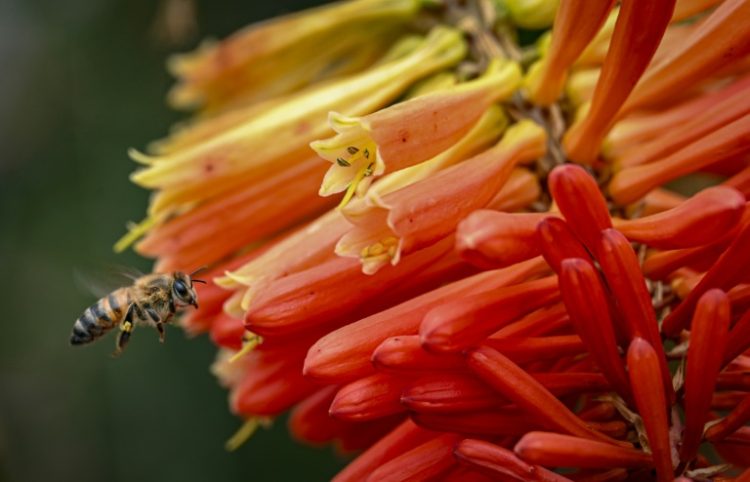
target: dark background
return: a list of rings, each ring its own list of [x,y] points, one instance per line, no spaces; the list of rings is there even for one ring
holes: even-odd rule
[[[76,285],[74,272],[95,272],[104,266],[125,265],[148,271],[150,263],[131,253],[116,256],[110,247],[124,231],[124,222],[142,218],[148,194],[129,183],[127,176],[136,167],[126,156],[127,147],[144,148],[149,141],[162,137],[180,114],[167,109],[164,99],[171,80],[164,67],[168,53],[192,49],[205,36],[220,38],[247,24],[322,1],[195,1],[195,27],[179,30],[169,38],[159,26],[159,1],[109,0],[0,0],[0,294],[0,481],[234,481],[327,480],[345,462],[329,449],[314,450],[291,441],[281,418],[271,431],[261,431],[236,453],[226,453],[222,444],[241,423],[227,412],[226,394],[207,370],[216,352],[205,337],[190,341],[176,328],[169,329],[165,346],[158,343],[156,334],[145,330],[136,334],[125,356],[112,360],[113,336],[85,348],[71,348],[67,342],[73,322],[95,298]]]

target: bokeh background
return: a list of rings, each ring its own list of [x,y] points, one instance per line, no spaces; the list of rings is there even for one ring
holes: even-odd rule
[[[178,328],[168,329],[166,345],[159,345],[155,331],[137,331],[124,357],[112,360],[113,336],[83,348],[71,348],[67,343],[73,322],[95,298],[76,283],[76,273],[95,273],[121,264],[147,271],[151,263],[132,254],[114,255],[111,246],[124,231],[124,222],[142,218],[148,195],[128,182],[128,174],[136,167],[126,156],[127,147],[143,148],[149,141],[162,137],[171,123],[185,116],[169,110],[164,99],[171,80],[164,67],[168,54],[192,49],[204,37],[221,38],[251,22],[300,9],[323,1],[283,0],[260,2],[241,0],[0,0],[0,296],[0,481],[242,481],[328,480],[346,461],[329,449],[311,449],[291,441],[281,418],[270,431],[261,431],[235,453],[225,452],[223,442],[239,427],[239,421],[228,414],[226,395],[207,370],[216,351],[204,337],[189,341]]]

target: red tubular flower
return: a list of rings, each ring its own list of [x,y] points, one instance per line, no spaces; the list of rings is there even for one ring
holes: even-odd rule
[[[371,355],[378,345],[388,338],[394,336],[416,334],[423,317],[430,309],[447,299],[481,293],[512,285],[539,274],[547,269],[546,265],[538,260],[532,260],[505,269],[485,272],[447,285],[412,299],[399,305],[380,312],[340,328],[321,338],[309,351],[305,362],[304,371],[305,375],[319,381],[332,382],[349,381],[372,373]]]
[[[659,332],[659,328],[648,291],[635,253],[629,243],[622,234],[613,229],[603,230],[598,250],[598,259],[605,278],[616,302],[631,338],[636,337],[642,337],[649,342],[656,353],[664,386],[664,392],[670,401],[674,399],[674,393],[669,369],[666,362]]]
[[[746,199],[750,198],[750,165],[744,169],[728,179],[724,181],[723,185],[734,188],[741,192],[745,197]]]
[[[402,379],[397,378],[387,374],[376,374],[358,380],[342,387],[337,393],[330,407],[330,414],[338,419],[352,421],[362,421],[376,419],[405,411],[405,407],[400,404],[401,392],[406,382]]]
[[[577,331],[599,366],[618,393],[626,399],[630,399],[630,389],[623,362],[618,353],[618,348],[613,324],[609,314],[609,306],[598,275],[590,263],[579,258],[571,258],[563,261],[560,276],[560,286],[563,300]]]
[[[466,373],[447,373],[439,375],[432,374],[408,383],[402,392],[401,401],[409,410],[421,413],[447,414],[461,412],[469,413],[475,410],[497,409],[508,404],[508,400],[499,395],[480,380]]]
[[[494,336],[498,338],[515,338],[519,339],[528,336],[539,336],[558,331],[560,329],[569,325],[569,320],[565,306],[561,303],[557,303],[540,309],[527,315],[521,319],[507,326],[496,332]]]
[[[651,455],[635,449],[617,446],[589,439],[553,433],[541,432],[531,432],[524,435],[514,448],[515,453],[528,462],[545,466],[560,467],[575,467],[586,468],[649,467],[652,463]]]
[[[603,403],[599,403],[588,408],[578,413],[578,417],[587,421],[595,421],[608,420],[614,417],[616,413],[615,407],[610,403],[605,402]]]
[[[386,339],[376,348],[372,355],[372,362],[375,368],[381,371],[387,371],[404,374],[411,374],[434,371],[464,370],[464,361],[460,355],[450,354],[437,355],[423,350],[419,335],[404,335]]]
[[[729,0],[721,3],[711,15],[705,19],[687,41],[682,44],[670,57],[647,71],[624,107],[624,111],[631,111],[637,108],[657,103],[672,94],[681,92],[695,83],[707,77],[720,68],[741,57],[750,51],[750,25],[746,22],[735,22],[739,18],[750,18],[750,6],[745,0]]]
[[[600,231],[612,227],[611,219],[604,199],[594,179],[580,166],[567,164],[554,168],[549,177],[549,190],[570,228],[592,253],[599,242]]]
[[[516,363],[521,364],[548,359],[557,359],[572,355],[576,355],[586,352],[586,347],[578,335],[563,335],[562,336],[528,337],[523,339],[502,337],[502,338],[491,337],[485,340],[485,344],[499,351]]]
[[[674,249],[694,247],[712,243],[736,226],[745,210],[745,198],[741,193],[730,187],[718,186],[703,190],[673,209],[649,216],[628,220],[615,221],[615,227],[631,241],[641,242],[653,247],[664,249]]]
[[[622,2],[609,49],[594,94],[591,106],[584,120],[573,125],[564,137],[564,146],[569,158],[581,163],[592,164],[596,159],[603,140],[613,123],[620,109],[650,62],[662,38],[673,13],[675,0],[652,2],[631,1]]]
[[[552,217],[547,217],[537,225],[537,239],[545,260],[552,267],[555,272],[560,273],[562,268],[562,262],[567,258],[575,258],[584,260],[588,262],[593,262],[589,253],[572,232],[568,224],[564,220]]]
[[[309,330],[340,323],[370,303],[372,298],[384,292],[390,284],[406,278],[421,270],[445,254],[453,244],[452,239],[448,239],[404,259],[400,266],[388,267],[377,278],[363,274],[357,261],[345,258],[336,258],[309,269],[280,279],[258,294],[246,315],[246,326],[250,331],[265,336],[297,333],[301,330]],[[355,287],[356,289],[342,292],[343,287]]]
[[[653,188],[684,175],[694,172],[711,164],[744,155],[750,148],[750,114],[746,114],[688,145],[666,157],[651,163],[624,169],[616,174],[612,179],[609,185],[609,191],[615,201],[620,204],[626,204],[636,201]]]
[[[363,480],[379,466],[405,452],[435,437],[434,433],[417,427],[412,421],[406,420],[388,434],[374,444],[333,478],[332,482],[358,482]]]
[[[332,418],[329,413],[329,407],[339,387],[335,386],[327,386],[314,393],[296,405],[290,414],[288,421],[288,427],[292,435],[299,440],[314,444],[322,444],[332,440],[343,431],[346,426],[345,422]]]
[[[440,475],[455,464],[453,456],[453,448],[459,439],[458,435],[448,434],[433,439],[418,446],[403,454],[388,461],[372,472],[366,480],[372,482],[394,482],[418,480],[426,480]]]
[[[695,248],[690,248],[656,252],[647,255],[642,267],[643,274],[650,279],[655,280],[666,280],[670,275],[678,269],[687,266],[701,270],[706,270],[710,268],[718,257],[724,252],[732,239],[723,239],[729,236],[723,236],[720,240],[713,243]]]
[[[750,250],[746,248],[750,245],[750,222],[746,222],[728,248],[708,271],[698,284],[690,293],[664,321],[662,325],[662,331],[670,336],[676,336],[689,323],[689,316],[693,311],[699,298],[707,291],[712,288],[718,288],[726,291],[740,282],[745,275],[747,267],[750,262]]]
[[[750,347],[750,311],[747,311],[734,325],[731,329],[724,356],[723,363],[725,365],[730,363]]]
[[[242,320],[233,317],[225,313],[220,313],[214,320],[211,326],[210,333],[210,338],[216,345],[234,350],[238,350],[242,347],[243,337],[246,331]]]
[[[541,254],[536,242],[535,235],[537,224],[549,215],[542,213],[505,213],[488,210],[477,210],[467,217],[458,225],[456,235],[456,249],[463,259],[477,266],[490,269],[505,267]]]
[[[346,424],[346,428],[336,439],[336,448],[344,455],[355,454],[369,447],[396,428],[402,423],[405,417],[401,414],[386,417],[367,422],[350,422]]]
[[[485,441],[472,439],[464,439],[457,444],[454,453],[457,459],[462,463],[470,466],[479,468],[504,480],[511,476],[514,480],[534,482],[562,482],[570,480],[543,467],[527,463],[511,451],[499,446]]]
[[[271,360],[262,357],[254,358],[255,362],[248,365],[240,383],[232,389],[230,397],[230,405],[234,413],[242,415],[264,415],[275,416],[285,411],[298,402],[315,392],[319,388],[302,376],[301,369],[301,357],[279,357]]]
[[[720,441],[741,428],[750,418],[750,395],[747,395],[733,410],[717,423],[709,427],[706,431],[706,438],[713,442]]]
[[[568,70],[601,28],[612,6],[612,1],[587,2],[583,0],[567,0],[560,3],[555,17],[551,42],[549,50],[540,63],[533,67],[527,80],[527,85],[529,97],[535,104],[548,105],[556,101],[563,89]]]
[[[402,394],[401,401],[410,410],[422,413],[440,413],[467,412],[480,409],[493,409],[509,405],[510,401],[491,390],[481,381],[466,373],[449,373],[442,375],[430,375],[408,383]],[[610,389],[609,382],[599,373],[577,372],[550,373],[539,372],[530,374],[540,385],[556,396],[561,397],[573,394],[602,392]]]
[[[423,346],[430,351],[445,353],[457,352],[479,343],[488,336],[518,318],[557,299],[559,295],[556,277],[549,277],[500,289],[496,291],[474,295],[448,301],[439,305],[428,312],[424,317],[420,327],[420,335]]]
[[[680,456],[683,462],[692,460],[696,454],[703,434],[704,423],[708,420],[711,396],[714,391],[718,374],[721,369],[729,330],[730,318],[730,304],[727,295],[719,289],[713,289],[706,292],[698,301],[692,323],[687,360],[684,401],[685,409],[685,426]]]
[[[481,473],[466,467],[457,466],[442,475],[443,482],[492,482],[493,479]]]
[[[649,342],[641,338],[634,338],[628,349],[627,356],[627,361],[632,390],[636,406],[643,420],[659,481],[670,481],[674,479],[669,435],[669,428],[666,410],[667,402],[662,381],[660,364],[658,355]]]
[[[554,396],[527,373],[507,358],[490,347],[480,347],[469,352],[467,359],[469,367],[483,379],[510,400],[526,411],[537,417],[545,426],[559,430],[566,433],[592,439],[613,443],[613,440],[592,429],[577,417]]]
[[[411,415],[412,420],[418,425],[426,429],[442,432],[452,432],[466,435],[492,437],[511,436],[517,437],[531,430],[540,429],[540,423],[536,420],[517,410],[479,410],[475,409],[467,412],[438,413],[424,412],[416,412]]]

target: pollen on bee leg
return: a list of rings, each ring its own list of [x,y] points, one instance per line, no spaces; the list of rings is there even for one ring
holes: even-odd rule
[[[234,451],[243,445],[256,432],[259,427],[268,428],[272,424],[272,419],[268,417],[261,417],[257,416],[248,418],[232,436],[225,442],[225,449],[228,451]]]
[[[263,338],[249,331],[246,331],[243,337],[243,343],[242,348],[233,355],[228,361],[230,364],[235,362],[254,350],[257,346],[263,342]]]

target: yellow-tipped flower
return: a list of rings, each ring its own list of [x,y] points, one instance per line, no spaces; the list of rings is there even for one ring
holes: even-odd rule
[[[150,215],[154,216],[203,200],[267,173],[302,161],[309,156],[308,143],[330,131],[325,121],[329,111],[336,110],[349,115],[361,115],[375,110],[390,102],[418,79],[456,63],[464,56],[466,47],[461,36],[456,30],[438,27],[410,54],[357,75],[309,89],[282,102],[277,103],[225,131],[193,146],[168,155],[151,157],[135,154],[136,159],[148,166],[130,176],[133,181],[144,187],[161,190],[150,207]]]
[[[421,0],[357,0],[352,2],[342,2],[311,9],[250,26],[219,43],[205,43],[196,52],[172,57],[169,62],[169,70],[180,80],[170,93],[169,100],[173,106],[181,109],[201,107],[213,111],[240,104],[266,99],[291,92],[315,81],[334,76],[354,72],[372,63],[388,44],[420,10]]]
[[[513,23],[520,27],[528,29],[543,29],[552,25],[560,0],[504,0],[503,5],[507,10]]]
[[[373,177],[398,170],[427,160],[454,144],[466,134],[491,104],[508,98],[518,86],[521,76],[517,63],[497,61],[479,78],[444,91],[436,92],[409,100],[363,117],[351,117],[339,114],[331,114],[330,121],[333,129],[339,134],[331,139],[315,142],[310,145],[319,155],[332,163],[321,185],[320,194],[325,196],[348,190],[342,204],[346,204],[356,190],[363,193]]]

